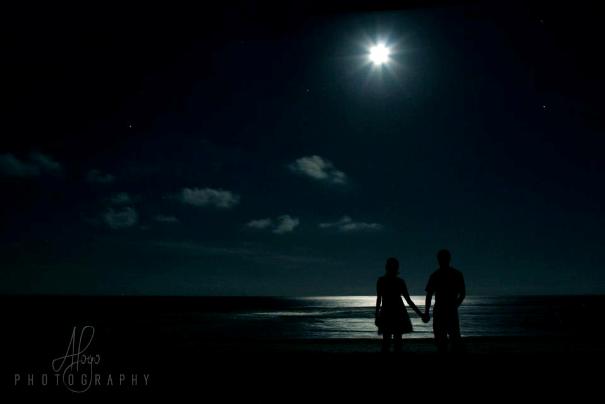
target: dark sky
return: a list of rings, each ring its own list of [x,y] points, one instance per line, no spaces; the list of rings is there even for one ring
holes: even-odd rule
[[[159,10],[101,14],[83,11],[76,19],[56,8],[50,16],[16,12],[2,28],[1,56],[0,231],[0,293],[284,295],[371,294],[389,256],[397,256],[412,294],[421,294],[435,263],[435,251],[446,246],[453,252],[453,265],[465,273],[470,294],[605,293],[605,277],[601,263],[604,241],[604,89],[602,50],[603,29],[595,10],[541,5],[485,5],[480,2],[396,8],[389,4],[357,2],[335,2],[328,10],[317,4],[274,7],[267,3],[247,3],[234,8],[171,12]],[[380,69],[367,64],[367,42],[380,39],[393,47],[391,63]]]

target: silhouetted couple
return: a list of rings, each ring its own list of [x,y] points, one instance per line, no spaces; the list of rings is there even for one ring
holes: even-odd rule
[[[462,273],[450,266],[451,258],[450,252],[446,250],[440,250],[437,254],[439,267],[430,277],[426,287],[426,296],[425,313],[421,312],[411,299],[404,280],[398,276],[399,270],[399,261],[395,258],[389,258],[386,263],[386,274],[378,279],[377,286],[376,317],[375,322],[378,328],[378,332],[383,335],[382,352],[388,352],[393,341],[395,351],[400,351],[402,346],[402,335],[413,331],[412,324],[401,296],[425,323],[430,322],[430,311],[433,294],[435,298],[435,303],[433,311],[433,328],[435,341],[439,352],[447,352],[449,342],[454,350],[458,350],[461,345],[461,339],[458,312],[458,307],[463,301],[466,295],[464,279]]]

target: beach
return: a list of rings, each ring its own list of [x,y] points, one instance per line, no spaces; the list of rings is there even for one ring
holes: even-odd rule
[[[456,397],[463,395],[468,399],[483,397],[487,394],[513,398],[517,394],[557,397],[562,394],[587,394],[598,387],[601,373],[593,369],[605,360],[605,344],[601,341],[534,338],[466,338],[465,353],[438,355],[430,339],[407,340],[401,353],[380,353],[378,339],[250,341],[239,340],[223,341],[200,340],[183,343],[176,340],[148,338],[142,341],[132,335],[115,344],[100,344],[95,351],[102,352],[101,362],[91,373],[86,365],[73,372],[76,380],[74,389],[85,389],[88,395],[104,394],[169,395],[178,394],[219,395],[227,399],[249,399],[253,397],[279,402],[294,395],[297,399],[316,399],[327,394],[354,399],[360,394],[372,394],[376,388],[397,391],[404,388],[410,396],[423,397],[423,392],[430,391],[431,397],[448,397],[452,388]],[[47,393],[71,394],[61,369],[54,378],[50,358],[60,357],[64,350],[56,349],[54,355],[44,354],[45,342],[36,347],[32,337],[22,339],[18,345],[8,349],[3,344],[2,394]],[[90,375],[82,388],[77,386],[81,374]],[[49,381],[43,385],[45,373]],[[99,378],[94,385],[93,376]],[[19,373],[19,382],[14,381]]]

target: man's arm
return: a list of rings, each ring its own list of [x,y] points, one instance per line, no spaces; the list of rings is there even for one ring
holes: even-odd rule
[[[426,293],[425,308],[425,312],[423,317],[423,321],[427,324],[430,320],[430,310],[432,302],[432,298],[434,293],[434,277],[432,274],[429,278],[429,280],[425,289]]]
[[[433,292],[429,290],[426,295],[425,306],[424,320],[427,320],[424,322],[428,322],[430,318],[430,308],[431,308]]]
[[[466,296],[466,289],[464,279],[464,278],[461,274],[461,284],[460,286],[461,288],[458,294],[457,305],[459,307],[464,300]]]

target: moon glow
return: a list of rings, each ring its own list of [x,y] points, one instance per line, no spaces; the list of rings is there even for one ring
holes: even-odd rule
[[[390,54],[390,49],[386,45],[382,44],[377,44],[370,47],[369,52],[369,56],[368,54],[369,59],[374,65],[379,66],[386,64],[389,60]]]

